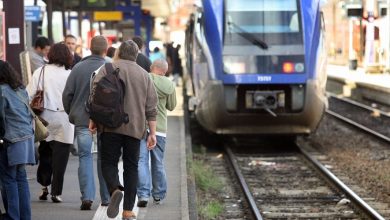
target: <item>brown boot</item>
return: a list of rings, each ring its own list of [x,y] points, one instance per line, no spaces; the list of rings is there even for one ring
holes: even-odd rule
[[[134,220],[136,219],[136,215],[133,211],[125,210],[124,210],[122,214],[122,220]]]

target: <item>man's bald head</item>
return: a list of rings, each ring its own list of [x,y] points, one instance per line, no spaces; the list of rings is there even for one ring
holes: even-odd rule
[[[155,74],[161,75],[165,75],[168,70],[168,64],[166,60],[164,59],[158,59],[154,61],[151,66],[151,72]]]

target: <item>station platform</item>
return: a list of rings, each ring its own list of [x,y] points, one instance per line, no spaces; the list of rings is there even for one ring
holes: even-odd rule
[[[165,157],[165,163],[167,175],[168,187],[167,196],[160,205],[156,205],[150,200],[146,208],[139,208],[135,205],[133,210],[137,215],[137,220],[159,220],[163,219],[176,220],[185,220],[189,219],[187,188],[186,154],[185,129],[182,106],[181,89],[177,87],[176,91],[178,99],[178,103],[176,109],[168,114],[168,130]],[[96,162],[97,154],[94,154],[94,168],[96,191],[96,196],[91,211],[81,211],[80,208],[81,203],[79,185],[77,172],[78,168],[78,157],[70,155],[65,177],[63,193],[62,197],[63,203],[54,203],[50,200],[41,202],[38,198],[41,192],[41,186],[36,180],[36,176],[37,166],[27,166],[30,189],[32,210],[32,220],[67,220],[71,219],[84,220],[106,220],[111,219],[106,216],[107,207],[100,206],[99,185],[96,170]],[[122,220],[122,203],[119,214],[115,219]],[[120,177],[123,172],[121,161],[118,166]]]
[[[386,89],[390,90],[390,74],[386,73],[366,73],[364,69],[360,67],[359,67],[355,70],[349,70],[348,66],[335,65],[329,64],[327,67],[327,73],[328,77],[335,78],[346,81],[368,86],[370,85],[378,89]]]
[[[357,99],[363,98],[367,99],[388,105],[390,105],[390,99],[387,97],[390,92],[390,74],[386,73],[366,73],[364,69],[360,67],[355,70],[349,70],[348,66],[335,65],[329,64],[327,67],[327,78],[328,76],[327,90],[333,91],[337,91],[337,93],[343,95],[347,97],[354,96],[359,98]]]

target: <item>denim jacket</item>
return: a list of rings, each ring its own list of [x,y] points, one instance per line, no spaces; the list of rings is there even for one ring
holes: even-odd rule
[[[15,92],[8,84],[0,84],[0,123],[1,129],[0,138],[6,141],[13,143],[25,140],[34,136],[32,115],[29,110],[27,106],[28,100],[28,95],[25,89],[18,88]],[[21,99],[22,96],[24,99],[24,103]]]

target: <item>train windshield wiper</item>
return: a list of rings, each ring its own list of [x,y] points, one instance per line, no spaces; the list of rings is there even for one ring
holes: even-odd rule
[[[230,21],[226,23],[230,26],[231,25],[239,31],[240,32],[236,32],[241,36],[245,38],[245,39],[249,41],[253,44],[265,50],[268,49],[268,44],[262,40],[255,37],[254,34],[250,33],[246,31],[242,28],[233,22],[230,22]]]

